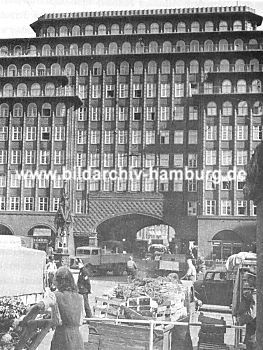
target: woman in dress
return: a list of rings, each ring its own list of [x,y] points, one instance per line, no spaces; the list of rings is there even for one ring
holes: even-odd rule
[[[79,328],[82,324],[85,311],[84,308],[84,301],[83,296],[79,294],[72,274],[68,268],[64,267],[60,267],[55,274],[54,283],[57,288],[57,291],[51,292],[41,301],[32,308],[30,312],[43,312],[50,308],[52,312],[51,326],[55,326],[55,330],[51,344],[50,350],[84,350],[84,344]],[[33,324],[38,321],[28,321],[27,323],[29,327],[31,322]]]

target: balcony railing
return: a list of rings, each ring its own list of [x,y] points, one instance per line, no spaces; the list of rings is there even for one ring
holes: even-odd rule
[[[13,71],[4,70],[1,72],[0,73],[0,78],[3,77],[21,77],[25,78],[30,77],[57,77],[66,76],[67,74],[66,70],[54,71],[50,69],[38,69],[40,70],[30,69],[32,70],[25,71],[21,70]]]
[[[33,89],[24,93],[19,93],[16,91],[10,91],[4,92],[0,91],[0,98],[26,98],[31,97],[35,98],[40,97],[49,97],[47,98],[54,97],[62,97],[77,96],[75,87],[71,87],[70,89],[61,88],[57,88],[53,91],[48,92],[36,90]]]
[[[146,46],[142,44],[139,48],[123,49],[119,47],[115,50],[110,50],[106,48],[100,50],[92,49],[88,51],[82,49],[74,50],[65,50],[62,52],[57,52],[56,50],[38,51],[35,55],[29,54],[20,55],[10,52],[5,55],[0,56],[0,58],[17,57],[34,57],[39,56],[43,57],[76,56],[90,56],[113,55],[127,55],[134,54],[138,55],[143,54],[154,54],[185,53],[222,52],[263,51],[263,43],[254,45],[246,44],[232,44],[220,45],[216,44],[212,45],[183,45],[185,46],[172,45],[168,47],[163,47],[153,48]]]
[[[243,88],[231,87],[214,86],[210,88],[206,88],[202,86],[199,86],[199,88],[192,90],[192,95],[196,95],[200,94],[205,95],[224,94],[262,94],[262,88],[255,89],[250,86],[244,87]]]
[[[207,73],[228,73],[232,72],[235,73],[250,72],[248,73],[255,72],[263,72],[263,64],[251,65],[247,64],[241,65],[231,65],[233,64],[226,66],[222,65],[211,67],[211,69],[208,69],[204,72]]]

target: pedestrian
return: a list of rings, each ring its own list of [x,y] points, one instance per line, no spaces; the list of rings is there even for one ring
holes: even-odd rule
[[[48,284],[48,287],[51,289],[53,285],[53,282],[55,274],[57,270],[57,267],[53,256],[51,256],[48,263],[47,262],[46,268]]]
[[[190,280],[194,282],[196,281],[196,279],[197,275],[195,266],[193,264],[192,259],[188,258],[187,261],[188,268],[186,274],[180,279],[185,279]]]
[[[246,329],[244,341],[247,350],[256,350],[257,346],[256,345],[256,288],[256,275],[253,273],[247,273],[247,279],[248,289],[244,291],[237,313],[237,318],[241,326],[246,325]]]
[[[127,262],[127,269],[128,281],[133,280],[135,279],[137,270],[137,266],[135,262],[134,261],[132,256],[130,256],[128,261]]]
[[[89,272],[87,268],[83,263],[81,260],[80,260],[78,264],[79,270],[80,268],[79,272],[77,284],[78,288],[80,294],[83,295],[84,300],[84,304],[86,316],[87,318],[91,318],[92,316],[91,307],[90,309],[89,301],[89,297],[88,297],[91,292],[91,285],[89,277]]]
[[[77,291],[77,287],[74,281],[74,278],[71,272],[68,268],[63,266],[58,269],[55,274],[54,283],[57,288],[57,291],[51,292],[41,301],[37,304],[33,306],[25,318],[26,319],[30,319],[29,314],[34,314],[36,311],[42,313],[50,308],[52,312],[51,321],[42,319],[36,320],[30,320],[26,322],[27,327],[36,329],[41,327],[43,321],[49,324],[51,326],[56,328],[52,340],[50,350],[84,350],[84,343],[79,328],[82,325],[84,316],[84,299]]]

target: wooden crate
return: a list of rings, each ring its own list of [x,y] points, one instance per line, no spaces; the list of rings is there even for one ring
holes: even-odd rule
[[[87,349],[100,350],[108,350],[112,349],[117,350],[144,350],[149,349],[150,330],[150,326],[119,324],[117,325],[112,323],[96,321],[91,321],[90,325],[95,331],[89,333],[89,341]],[[171,325],[154,330],[154,350],[171,350],[171,332],[173,328]]]

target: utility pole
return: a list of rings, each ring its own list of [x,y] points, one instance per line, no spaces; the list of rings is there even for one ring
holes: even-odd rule
[[[247,173],[246,184],[244,190],[245,197],[250,200],[252,200],[257,207],[257,235],[256,239],[257,253],[257,309],[256,318],[257,322],[256,327],[257,350],[263,350],[263,282],[263,142],[261,142],[256,148],[254,153],[249,162],[247,169]]]

